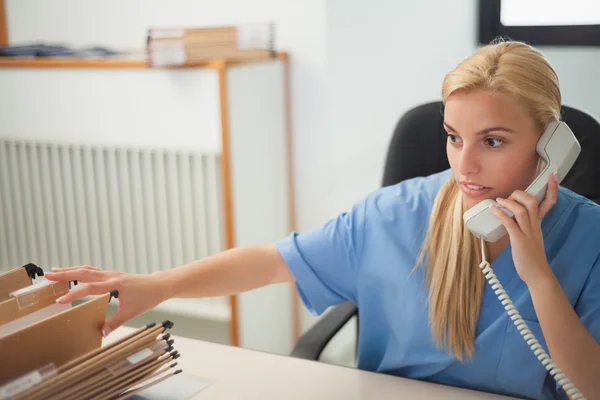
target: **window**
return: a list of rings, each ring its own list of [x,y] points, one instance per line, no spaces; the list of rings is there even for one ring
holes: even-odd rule
[[[533,45],[590,46],[600,46],[600,3],[596,0],[479,0],[479,40],[480,44],[486,44],[499,36],[504,36],[514,40],[519,40],[527,42]]]

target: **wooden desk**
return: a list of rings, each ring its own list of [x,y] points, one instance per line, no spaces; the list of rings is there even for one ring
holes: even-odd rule
[[[197,394],[193,400],[238,399],[286,399],[290,400],[347,399],[395,399],[428,399],[463,400],[476,399],[480,400],[509,399],[505,397],[401,378],[322,363],[196,340],[170,335],[174,340],[174,347],[181,353],[181,357],[177,360],[183,373],[196,376],[212,384]],[[105,339],[107,343],[133,330],[122,326]]]

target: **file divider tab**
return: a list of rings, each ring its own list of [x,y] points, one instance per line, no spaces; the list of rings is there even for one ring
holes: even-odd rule
[[[0,302],[0,337],[4,335],[2,327],[3,325],[17,320],[35,313],[39,314],[33,317],[42,319],[52,315],[56,312],[49,309],[49,307],[56,306],[56,299],[69,290],[69,286],[68,282],[54,282],[50,284],[38,284],[13,292],[7,300]],[[63,310],[71,305],[66,306],[55,308],[58,310]],[[31,324],[31,317],[27,321]],[[41,310],[47,309],[48,313]]]
[[[11,293],[19,289],[27,287],[32,285],[32,279],[28,273],[27,269],[21,267],[0,274],[0,302],[9,299]]]
[[[10,293],[10,298],[15,298],[20,309],[26,308],[38,303],[39,299],[38,293],[45,287],[50,287],[55,297],[58,297],[69,291],[69,284],[66,282],[60,282],[47,281],[22,288]]]

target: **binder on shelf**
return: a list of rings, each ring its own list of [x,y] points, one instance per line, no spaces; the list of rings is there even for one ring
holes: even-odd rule
[[[191,28],[152,28],[148,30],[147,43],[147,48],[149,64],[154,67],[169,66],[180,66],[196,64],[216,59],[224,59],[235,62],[244,61],[254,61],[272,58],[276,55],[275,50],[275,25],[268,23],[262,24],[248,24],[228,26]]]

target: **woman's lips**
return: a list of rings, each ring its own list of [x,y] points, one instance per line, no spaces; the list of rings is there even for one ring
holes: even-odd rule
[[[478,198],[484,196],[489,193],[492,189],[490,188],[484,187],[481,189],[476,189],[475,190],[474,185],[469,185],[462,183],[460,185],[462,190],[464,194],[472,198]]]

